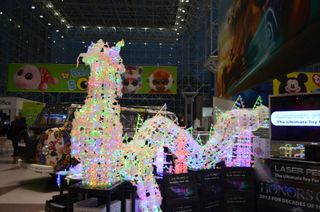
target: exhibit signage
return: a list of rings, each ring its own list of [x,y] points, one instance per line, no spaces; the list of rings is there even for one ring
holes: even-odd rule
[[[316,92],[320,92],[320,76],[319,72],[292,72],[292,73],[278,77],[277,78],[273,80],[273,94],[277,95],[279,94],[290,93],[288,94],[295,93]]]
[[[271,174],[268,179],[260,180],[258,183],[258,194],[257,198],[259,203],[258,211],[269,211],[273,210],[282,211],[320,211],[320,172],[319,165],[311,163],[306,163],[294,161],[274,160],[268,160],[264,171],[262,172]]]
[[[320,126],[320,110],[300,110],[298,111],[277,111],[272,113],[271,116],[271,121],[273,125],[278,126]]]
[[[77,66],[74,64],[26,64],[15,63],[9,64],[8,75],[7,91],[14,92],[58,92],[81,93],[87,92],[88,80],[90,73],[89,67],[82,65]],[[126,66],[126,71],[122,76],[123,93],[128,94],[177,94],[177,66]]]

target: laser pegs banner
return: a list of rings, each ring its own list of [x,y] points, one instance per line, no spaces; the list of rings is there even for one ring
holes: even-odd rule
[[[281,75],[311,64],[315,61],[319,61],[320,35],[320,1],[316,0],[222,0],[218,2],[218,21],[219,25],[218,48],[218,74],[217,79],[219,96],[223,96],[227,97],[254,86],[262,82],[273,79]]]
[[[258,182],[257,189],[258,211],[265,212],[274,211],[285,212],[283,211],[302,212],[320,211],[320,167],[313,164],[292,162],[277,160],[268,160],[265,169],[260,171],[260,181]],[[267,179],[261,179],[262,174],[263,175],[267,176]]]
[[[9,64],[8,75],[7,91],[16,92],[59,92],[82,93],[87,91],[87,84],[90,73],[89,67],[82,65],[77,66],[74,64],[22,64],[15,63]],[[177,66],[126,66],[126,72],[122,75],[123,93],[126,94],[177,94]]]

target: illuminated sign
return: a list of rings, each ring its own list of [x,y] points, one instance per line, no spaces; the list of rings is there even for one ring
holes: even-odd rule
[[[276,126],[320,126],[320,110],[302,110],[298,111],[281,111],[273,112],[271,116],[271,123]]]

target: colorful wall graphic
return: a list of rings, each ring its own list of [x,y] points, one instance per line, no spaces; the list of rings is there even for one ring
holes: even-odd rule
[[[218,9],[219,36],[218,43],[219,60],[217,84],[218,82],[218,95],[227,97],[265,81],[273,79],[282,74],[289,73],[291,70],[311,64],[319,60],[319,55],[317,50],[320,46],[320,31],[318,30],[320,26],[320,1],[316,0],[243,0],[239,1],[235,0],[224,0],[219,2]]]
[[[81,65],[77,68],[75,64],[22,64],[14,63],[9,65],[7,90],[14,92],[65,92],[78,93],[87,92],[88,78],[90,74],[89,66]],[[177,66],[126,66],[126,72],[122,75],[123,93],[132,94],[177,94]]]
[[[293,93],[314,92],[320,92],[320,73],[318,72],[294,72],[289,74],[281,76],[276,79],[273,80],[273,94]]]

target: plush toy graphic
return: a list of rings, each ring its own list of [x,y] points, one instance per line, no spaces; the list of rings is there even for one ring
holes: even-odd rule
[[[174,82],[172,75],[170,72],[164,69],[157,69],[149,76],[148,81],[149,85],[151,89],[149,92],[151,94],[169,94],[173,93],[169,90]]]
[[[284,93],[299,93],[306,92],[306,89],[305,82],[309,81],[308,80],[308,78],[306,74],[302,73],[300,73],[297,78],[293,77],[287,77],[286,75],[284,76],[279,77],[278,79],[280,82],[279,90],[279,94]]]
[[[16,72],[13,78],[15,86],[22,89],[34,89],[45,90],[48,88],[48,84],[58,84],[59,80],[51,75],[49,71],[45,68],[39,68],[39,70],[36,66],[30,65],[24,65]]]
[[[122,83],[123,85],[122,92],[128,94],[135,94],[140,89],[142,85],[141,74],[143,70],[143,68],[142,67],[128,66],[127,68],[126,66],[126,71],[123,75],[122,73]]]

